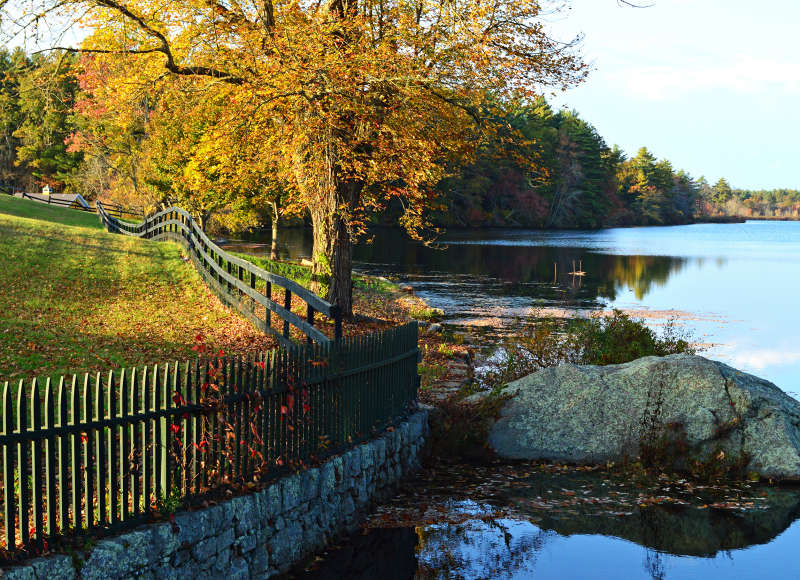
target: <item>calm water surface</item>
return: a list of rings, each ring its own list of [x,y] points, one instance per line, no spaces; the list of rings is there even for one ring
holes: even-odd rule
[[[704,224],[669,227],[624,228],[592,231],[479,230],[449,232],[437,250],[410,240],[400,231],[380,230],[370,244],[360,244],[355,251],[356,268],[367,273],[396,277],[414,287],[418,294],[432,305],[443,309],[450,324],[502,333],[536,308],[558,313],[565,308],[586,312],[612,307],[627,308],[656,326],[675,314],[700,342],[714,344],[703,354],[770,380],[795,397],[800,389],[800,222],[753,221],[742,224]],[[284,232],[284,253],[293,258],[310,256],[311,232],[295,229]],[[573,263],[586,274],[572,277]]]
[[[509,491],[500,490],[492,500],[453,498],[444,506],[448,514],[441,521],[402,527],[379,527],[353,536],[332,549],[310,568],[294,573],[295,578],[371,580],[424,578],[515,579],[539,578],[550,579],[590,578],[595,579],[735,579],[800,578],[800,559],[796,556],[800,540],[800,494],[797,490],[759,487],[724,492],[695,489],[681,493],[661,490],[684,503],[638,507],[635,498],[646,490],[605,485],[597,477],[571,478],[527,474]],[[721,495],[756,505],[747,509],[722,509],[707,506]],[[412,513],[415,507],[408,497],[403,499]],[[499,504],[509,512],[505,515],[496,514]],[[570,507],[558,509],[564,499]],[[380,514],[371,521],[382,521]]]
[[[632,311],[657,326],[674,314],[702,342],[714,344],[703,354],[770,380],[795,397],[800,390],[800,223],[755,221],[746,223],[579,231],[486,230],[448,233],[437,250],[409,240],[399,231],[382,231],[356,249],[357,268],[363,272],[395,277],[411,285],[430,305],[442,308],[450,325],[487,329],[487,338],[497,337],[536,307],[555,314],[564,310],[586,312],[617,307]],[[623,516],[573,514],[559,519],[543,519],[538,510],[505,518],[485,517],[483,503],[453,497],[449,510],[468,514],[459,523],[445,522],[409,528],[379,529],[353,539],[307,575],[319,578],[739,578],[800,578],[800,492],[788,489],[754,512],[722,512],[702,508],[633,510]],[[284,236],[284,253],[291,257],[309,257],[311,245],[310,231],[289,229]],[[531,480],[527,494],[544,494],[552,485]],[[585,276],[570,275],[575,265],[583,269]],[[505,501],[522,506],[517,497]]]

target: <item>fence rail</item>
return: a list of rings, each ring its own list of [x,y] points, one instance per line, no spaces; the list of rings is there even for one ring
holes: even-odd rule
[[[184,244],[203,279],[223,299],[266,331],[277,335],[283,347],[254,357],[221,357],[53,379],[24,381],[2,387],[0,449],[2,454],[0,528],[6,543],[0,554],[11,560],[36,554],[53,538],[133,527],[150,518],[155,510],[220,492],[227,485],[263,481],[359,443],[407,415],[416,404],[419,385],[416,323],[360,336],[342,338],[340,310],[290,280],[261,269],[220,249],[206,236],[187,212],[175,207],[148,217],[138,224],[121,221],[99,202],[96,209],[107,230],[150,239],[173,239]],[[315,312],[334,320],[333,341],[315,327]],[[306,304],[306,318],[292,312],[292,294]],[[305,344],[290,341],[290,324],[305,336]],[[272,285],[283,288],[283,305],[272,299]],[[271,326],[272,313],[283,323],[280,334]]]
[[[254,358],[219,358],[139,368],[38,382],[22,380],[16,388],[6,382],[2,394],[2,521],[0,525],[10,557],[35,553],[56,536],[81,535],[96,529],[113,530],[134,526],[146,520],[159,504],[207,495],[229,484],[263,481],[358,443],[407,415],[417,399],[417,325],[410,324],[393,329],[328,343],[274,350]]]
[[[98,213],[98,207],[85,206],[74,200],[67,200],[55,198],[51,195],[33,195],[22,191],[19,195],[22,199],[26,199],[42,203],[75,209],[91,213]],[[107,203],[104,206],[105,211],[110,215],[119,219],[127,217],[137,219],[143,219],[145,214],[143,210],[132,209],[123,207],[121,204]]]
[[[259,329],[276,337],[281,344],[288,347],[293,345],[290,333],[290,326],[297,328],[309,344],[313,342],[325,344],[332,340],[315,326],[316,314],[320,313],[332,320],[334,328],[334,341],[342,338],[342,317],[338,306],[331,304],[289,279],[259,268],[250,262],[232,255],[223,250],[209,239],[189,213],[182,209],[173,207],[149,216],[142,223],[135,224],[123,221],[110,215],[103,204],[98,202],[98,215],[109,231],[149,239],[169,239],[177,241],[187,247],[190,257],[198,271],[209,286],[223,302],[234,308],[253,323]],[[292,312],[292,295],[306,303],[303,317]],[[274,285],[283,288],[282,304],[273,299]],[[273,313],[282,321],[282,328],[276,330],[272,325]],[[263,317],[258,311],[263,308]]]

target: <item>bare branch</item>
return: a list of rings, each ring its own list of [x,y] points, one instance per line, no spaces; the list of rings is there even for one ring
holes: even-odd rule
[[[655,2],[651,3],[652,4],[642,5],[636,4],[627,0],[617,0],[618,5],[626,5],[635,8],[649,8],[655,5]]]
[[[162,48],[124,50],[124,49],[117,50],[105,49],[93,49],[56,46],[38,50],[30,54],[38,54],[53,51],[61,51],[73,53],[88,53],[111,54],[118,54],[122,55],[127,54],[149,54],[158,52],[162,52]]]

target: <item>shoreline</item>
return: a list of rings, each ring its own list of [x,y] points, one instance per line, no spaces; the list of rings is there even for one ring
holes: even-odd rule
[[[492,226],[488,225],[470,226],[441,226],[445,232],[495,231],[500,230],[547,232],[555,232],[559,231],[574,232],[585,231],[594,232],[613,229],[628,228],[654,228],[683,226],[687,225],[745,223],[749,221],[800,221],[800,217],[736,216],[697,216],[693,220],[676,223],[662,224],[611,224],[596,228],[582,228],[578,227],[566,228],[546,228],[523,225],[514,225]],[[238,238],[221,238],[226,244],[262,246],[269,246],[269,242],[264,242]],[[402,227],[388,225],[374,224],[370,226],[370,231],[383,230],[403,230]],[[311,230],[311,226],[301,225],[288,225],[282,227],[282,230]],[[249,235],[255,236],[264,235],[271,235],[271,229],[266,228],[254,229]],[[236,236],[248,235],[247,232],[236,232],[229,235]]]

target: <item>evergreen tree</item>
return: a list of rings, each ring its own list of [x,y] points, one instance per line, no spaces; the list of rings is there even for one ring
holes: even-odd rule
[[[70,181],[81,160],[81,153],[67,151],[67,140],[74,130],[73,109],[78,88],[77,78],[74,70],[75,56],[70,54],[51,53],[47,55],[35,55],[30,61],[29,68],[20,75],[18,105],[22,121],[12,135],[19,140],[16,163],[29,170],[38,183],[60,188]]]
[[[732,198],[733,190],[727,181],[724,177],[719,179],[713,187],[712,202],[719,204],[723,204]]]

